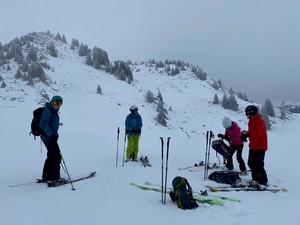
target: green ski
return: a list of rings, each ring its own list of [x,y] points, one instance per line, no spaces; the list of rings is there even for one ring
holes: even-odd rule
[[[216,205],[223,206],[223,202],[219,200],[207,198],[206,196],[202,196],[196,195],[193,197],[197,200],[196,201],[202,204],[206,204],[205,203],[212,205]],[[151,187],[139,185],[131,182],[130,185],[131,185],[142,190],[150,190],[155,191],[160,193],[164,191],[160,188]],[[169,189],[168,191],[167,189],[167,193],[170,193]]]
[[[207,191],[203,191],[199,192],[193,191],[193,195],[207,196],[217,198],[219,199],[228,201],[233,202],[240,202],[240,200],[233,198],[221,196],[207,193]],[[150,182],[146,182],[144,183],[148,186],[152,186],[159,187],[159,186],[160,185],[156,184]]]

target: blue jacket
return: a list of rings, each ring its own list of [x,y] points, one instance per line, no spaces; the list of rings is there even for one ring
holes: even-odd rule
[[[49,102],[48,101],[45,105],[45,108],[42,115],[40,122],[40,126],[43,130],[46,133],[40,136],[43,141],[47,141],[51,140],[50,136],[53,134],[57,133],[59,128],[59,117],[58,113],[59,109],[55,109],[51,103]]]
[[[142,123],[142,119],[140,115],[141,114],[135,113],[137,114],[130,113],[126,118],[125,122],[126,132],[129,135],[134,135],[139,134],[141,133],[141,129],[143,125]]]

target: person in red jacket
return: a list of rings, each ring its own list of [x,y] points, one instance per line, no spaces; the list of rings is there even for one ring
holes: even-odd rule
[[[248,131],[244,130],[242,132],[242,138],[249,138],[249,148],[248,165],[251,170],[252,174],[252,185],[261,184],[267,186],[268,182],[267,174],[265,170],[264,165],[265,152],[267,151],[268,147],[267,132],[265,123],[261,116],[258,112],[258,108],[254,105],[250,105],[245,108],[245,113],[248,119],[249,119],[248,124]]]
[[[226,163],[225,164],[227,169],[232,170],[233,170],[233,161],[232,157],[235,152],[236,152],[236,157],[239,164],[240,172],[241,170],[241,175],[246,175],[246,168],[245,163],[242,157],[242,153],[244,144],[242,140],[240,138],[241,133],[241,129],[240,128],[236,122],[232,121],[227,117],[226,117],[222,120],[222,124],[225,129],[225,131],[224,135],[222,134],[218,134],[219,138],[227,140],[230,144],[230,150],[231,156],[226,159]]]

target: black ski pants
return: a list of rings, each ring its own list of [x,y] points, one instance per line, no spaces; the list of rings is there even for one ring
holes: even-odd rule
[[[232,170],[234,168],[233,163],[233,156],[236,151],[236,158],[239,164],[240,171],[246,171],[246,168],[245,163],[242,157],[243,145],[231,145],[230,148],[231,157],[228,157],[226,160],[226,168],[229,168],[227,169]]]
[[[60,149],[56,140],[52,140],[48,141],[43,141],[47,149],[47,157],[44,164],[43,173],[42,178],[46,180],[58,180],[60,177],[60,168],[61,158]]]
[[[251,170],[252,174],[252,179],[253,181],[257,181],[260,184],[266,184],[268,181],[267,175],[265,169],[264,170],[264,165],[265,151],[263,150],[256,150],[250,149],[249,152],[248,161],[248,165]]]

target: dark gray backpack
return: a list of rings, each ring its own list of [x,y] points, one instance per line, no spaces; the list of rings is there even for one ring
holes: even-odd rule
[[[211,180],[215,181],[219,183],[223,183],[227,184],[234,185],[241,180],[238,174],[238,172],[230,171],[216,171],[212,173],[207,177]]]
[[[198,205],[195,199],[193,198],[192,189],[190,185],[186,179],[182,177],[178,176],[172,180],[173,191],[170,192],[170,196],[173,202],[176,202],[178,207],[185,210],[186,209],[193,209],[198,207]]]

